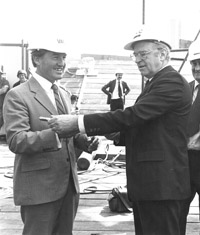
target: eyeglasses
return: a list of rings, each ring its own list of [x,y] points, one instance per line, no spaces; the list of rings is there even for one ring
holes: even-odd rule
[[[139,58],[144,60],[148,57],[146,56],[152,52],[154,51],[152,50],[148,51],[142,51],[135,53],[132,54],[132,58],[136,59],[138,56],[141,57]]]

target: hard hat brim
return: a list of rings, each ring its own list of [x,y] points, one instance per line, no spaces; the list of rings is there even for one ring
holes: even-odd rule
[[[139,40],[134,40],[125,45],[124,48],[126,50],[134,50],[134,47],[136,43],[144,41],[150,42],[154,42],[154,43],[156,42],[161,43],[167,46],[170,50],[172,49],[170,45],[167,43],[163,41],[160,41],[156,39],[137,39]]]
[[[45,50],[57,53],[62,53],[67,54],[66,49],[51,48],[28,48],[29,51],[42,50],[42,49]]]
[[[196,53],[195,55],[189,55],[188,57],[189,61],[200,60],[200,53]]]

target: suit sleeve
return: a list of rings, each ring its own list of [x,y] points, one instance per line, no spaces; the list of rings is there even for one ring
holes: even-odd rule
[[[32,112],[32,118],[30,118],[30,108],[26,102],[29,97],[23,97],[19,92],[15,92],[15,89],[11,89],[8,93],[5,100],[4,105],[4,112],[5,128],[6,132],[7,142],[11,151],[17,154],[22,153],[30,154],[47,152],[50,151],[54,151],[58,150],[55,134],[49,128],[47,122],[41,122],[37,114],[38,107],[35,105],[34,109]],[[34,126],[33,124],[33,120],[35,120]]]
[[[180,75],[168,74],[172,78],[166,77],[160,81],[158,80],[156,84],[152,88],[149,93],[142,95],[141,97],[135,105],[128,107],[124,110],[117,110],[113,112],[102,113],[90,114],[84,116],[84,122],[86,133],[89,135],[104,135],[109,133],[127,130],[131,128],[136,128],[139,126],[143,125],[146,121],[154,119],[162,115],[176,107],[177,110],[183,98],[185,90],[184,89],[183,81],[180,77]],[[189,106],[190,99],[188,103]]]
[[[130,89],[127,83],[125,81],[124,83],[124,88],[125,92],[124,92],[126,96],[130,91]]]
[[[110,82],[106,84],[102,87],[101,91],[102,90],[105,94],[110,95],[110,92],[106,89],[109,88],[110,88]]]

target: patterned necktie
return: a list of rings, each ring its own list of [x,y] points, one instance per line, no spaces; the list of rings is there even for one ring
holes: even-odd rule
[[[59,96],[59,93],[58,88],[56,84],[54,84],[53,83],[52,88],[54,92],[55,99],[58,113],[59,115],[63,114],[67,114],[66,113],[62,104],[61,100]]]
[[[122,92],[120,84],[120,81],[118,81],[118,94],[121,99],[122,96]]]

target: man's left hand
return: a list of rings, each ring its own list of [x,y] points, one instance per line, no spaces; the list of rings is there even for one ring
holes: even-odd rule
[[[90,152],[90,153],[96,150],[97,150],[98,147],[100,142],[98,137],[94,136],[90,137],[88,137],[87,142],[88,148],[88,152]]]

